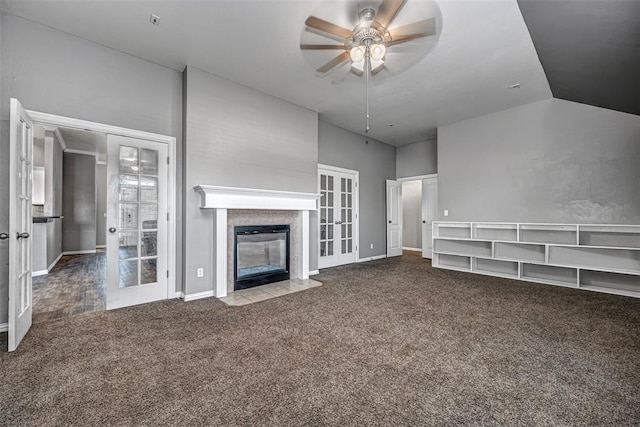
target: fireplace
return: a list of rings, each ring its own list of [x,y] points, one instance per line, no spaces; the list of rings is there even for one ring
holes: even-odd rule
[[[290,225],[267,225],[257,226],[251,225],[249,226],[238,226],[234,227],[235,242],[234,247],[234,290],[239,290],[270,283],[286,280],[290,279]]]

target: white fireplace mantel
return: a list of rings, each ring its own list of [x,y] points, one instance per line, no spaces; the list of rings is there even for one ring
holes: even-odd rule
[[[193,188],[201,194],[201,208],[247,209],[307,210],[316,210],[320,194],[271,190],[205,185],[200,185]]]
[[[299,258],[301,263],[299,271],[301,279],[309,279],[309,247],[310,243],[309,228],[309,210],[316,210],[320,194],[257,189],[204,185],[200,185],[193,188],[201,194],[201,209],[214,209],[215,215],[216,243],[215,261],[216,280],[214,292],[216,297],[220,298],[227,296],[227,266],[227,241],[229,237],[227,231],[227,209],[283,210],[294,210],[300,212],[300,223],[302,232]]]

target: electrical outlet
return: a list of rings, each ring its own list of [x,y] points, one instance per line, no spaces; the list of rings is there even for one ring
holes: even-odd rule
[[[202,268],[197,268],[197,277],[200,278],[204,276],[204,269]]]
[[[449,210],[445,209],[444,211],[444,215],[446,218],[449,214]]]
[[[374,245],[372,242],[370,245],[370,249],[374,249]]]

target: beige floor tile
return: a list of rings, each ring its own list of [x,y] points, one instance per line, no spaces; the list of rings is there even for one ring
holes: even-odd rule
[[[239,306],[249,304],[251,304],[253,301],[243,296],[235,295],[233,294],[226,297],[220,298],[220,300],[228,305],[233,306]]]
[[[245,298],[246,298],[253,302],[258,302],[273,298],[275,297],[275,296],[265,292],[261,292],[263,293],[255,293],[250,295],[246,295]]]
[[[280,296],[295,292],[290,289],[286,289],[282,287],[276,286],[269,288],[264,291],[274,296]]]

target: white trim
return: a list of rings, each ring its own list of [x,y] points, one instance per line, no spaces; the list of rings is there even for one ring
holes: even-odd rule
[[[96,245],[96,249],[105,249],[108,247],[105,245]]]
[[[70,255],[77,255],[90,254],[94,254],[97,252],[96,251],[94,248],[93,250],[89,250],[71,251],[65,251],[61,254],[65,256]]]
[[[216,273],[215,292],[215,296],[219,298],[227,296],[227,263],[228,255],[227,247],[228,237],[227,226],[228,220],[227,209],[216,209],[215,214],[215,222],[216,232],[215,236],[216,262],[215,267]]]
[[[45,269],[43,270],[34,271],[32,274],[32,277],[34,277],[46,275],[48,274],[48,270]]]
[[[55,266],[61,258],[63,255],[62,251],[56,258],[48,267],[48,272],[50,272]]]
[[[64,153],[77,154],[81,155],[85,155],[92,156],[97,158],[97,153],[84,150],[72,149],[67,148],[67,149],[64,150]]]
[[[193,188],[201,195],[201,208],[247,209],[310,210],[316,210],[320,194],[271,190],[205,185],[198,185]]]
[[[357,262],[365,262],[377,260],[387,258],[387,255],[385,254],[382,255],[374,256],[366,258],[359,259]]]
[[[301,219],[302,237],[301,242],[301,267],[300,278],[304,280],[309,279],[309,267],[310,249],[309,244],[310,240],[309,219],[309,210],[300,211]]]
[[[55,135],[62,150],[63,152],[66,148],[66,142],[63,137],[58,127],[56,126],[46,125],[42,125],[42,127],[45,131],[49,131],[55,133]]]
[[[401,178],[397,178],[396,181],[401,182],[412,181],[416,180],[429,179],[436,178],[439,176],[436,174],[429,174],[427,175],[423,175],[408,177]]]
[[[45,113],[30,110],[26,110],[34,122],[38,123],[71,128],[134,138],[168,144],[168,154],[170,159],[168,169],[168,210],[169,214],[168,229],[168,266],[169,274],[167,282],[167,298],[175,292],[176,279],[176,263],[177,229],[176,225],[177,211],[177,142],[175,137],[94,122]],[[60,133],[59,142],[64,150],[67,146]]]
[[[215,296],[213,290],[209,290],[211,291],[206,291],[193,294],[184,295],[184,301],[187,302],[191,301]]]
[[[122,136],[159,142],[170,144],[175,144],[175,137],[131,129],[105,124],[83,120],[61,116],[29,110],[25,110],[36,123],[43,124],[47,124],[57,126],[69,127],[82,130],[89,130],[94,132],[118,135]]]
[[[180,291],[176,291],[174,295],[174,298],[177,299],[184,299],[185,297],[185,296],[184,292]]]
[[[312,276],[320,274],[319,270],[314,270],[309,272],[309,276]]]
[[[422,248],[405,247],[403,245],[403,250],[413,251],[422,252]]]
[[[338,167],[319,163],[318,166],[318,171],[323,170],[342,173],[351,174],[359,174],[359,171],[355,170]]]
[[[8,323],[0,323],[0,333],[3,332],[7,332],[8,330]]]

